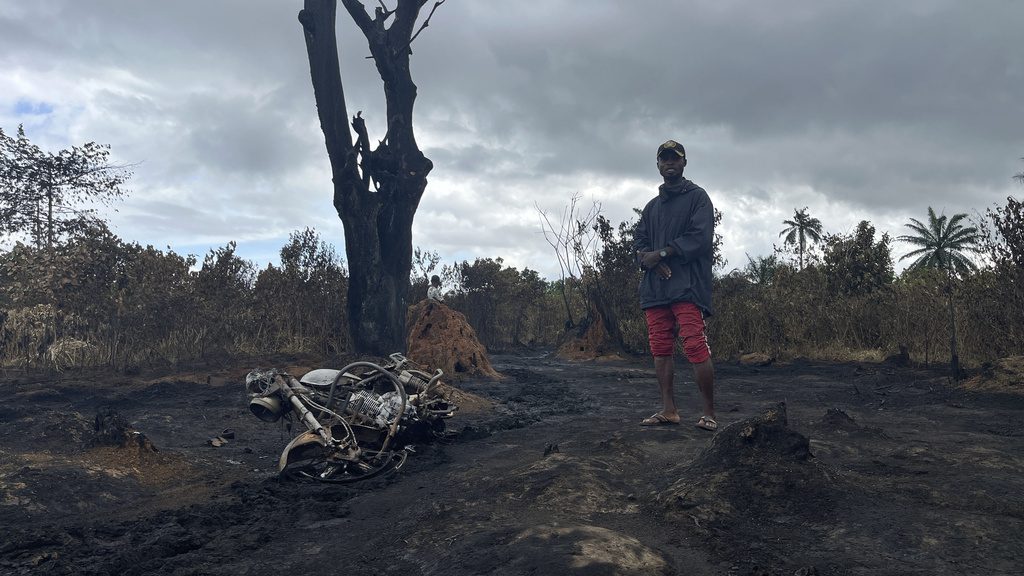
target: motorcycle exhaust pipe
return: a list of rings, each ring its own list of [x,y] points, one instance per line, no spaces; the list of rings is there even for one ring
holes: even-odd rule
[[[276,422],[286,413],[278,396],[274,395],[253,398],[249,404],[249,408],[252,414],[261,420],[267,422]]]

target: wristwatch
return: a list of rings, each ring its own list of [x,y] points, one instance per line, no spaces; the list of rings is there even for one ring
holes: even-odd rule
[[[659,251],[659,256],[662,258],[666,258],[668,255],[667,251],[664,249],[663,249]]]

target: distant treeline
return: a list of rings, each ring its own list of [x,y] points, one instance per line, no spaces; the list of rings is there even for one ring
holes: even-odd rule
[[[346,270],[335,250],[310,229],[294,232],[280,252],[280,264],[259,269],[236,254],[233,242],[209,253],[201,260],[120,240],[101,223],[81,227],[54,246],[18,244],[0,253],[0,358],[4,365],[51,369],[101,365],[121,370],[186,363],[204,358],[255,357],[282,353],[332,356],[349,352],[345,313]],[[716,358],[730,358],[746,352],[759,352],[783,358],[877,359],[899,354],[915,362],[941,364],[950,361],[950,294],[961,360],[970,366],[1024,351],[1024,255],[1019,234],[1024,215],[1020,203],[1011,198],[1006,206],[990,211],[976,258],[985,264],[966,274],[950,274],[939,268],[920,267],[894,275],[890,238],[864,222],[850,235],[823,235],[815,249],[805,248],[803,269],[796,254],[784,248],[772,255],[749,259],[745,267],[716,277],[715,315],[708,320],[709,340]],[[632,256],[631,222],[614,227],[598,214],[592,221],[586,252],[569,256],[581,265],[566,267],[566,277],[548,282],[531,269],[517,270],[496,257],[443,265],[436,253],[417,249],[408,303],[423,299],[432,274],[443,277],[448,305],[466,315],[481,341],[492,351],[555,347],[600,322],[613,348],[638,355],[647,352],[645,327],[635,292],[640,273]]]

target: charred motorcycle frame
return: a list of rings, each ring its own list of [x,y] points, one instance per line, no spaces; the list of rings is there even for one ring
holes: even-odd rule
[[[441,369],[432,374],[413,368],[413,363],[397,352],[389,357],[390,361],[381,365],[366,361],[353,362],[340,370],[315,369],[297,379],[285,372],[274,369],[252,371],[245,377],[250,411],[262,421],[275,422],[283,418],[299,420],[305,429],[286,446],[279,459],[278,470],[282,477],[332,483],[354,482],[396,470],[402,466],[411,448],[409,442],[444,431],[444,420],[454,415],[457,407],[442,395],[440,383]]]

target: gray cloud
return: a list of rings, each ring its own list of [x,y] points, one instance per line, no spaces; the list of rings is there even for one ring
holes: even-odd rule
[[[436,164],[415,227],[416,243],[452,259],[484,254],[553,274],[533,204],[555,211],[578,192],[599,201],[611,220],[630,219],[658,184],[653,149],[667,137],[682,140],[690,152],[689,176],[707,189],[726,216],[722,228],[732,266],[745,263],[744,253],[766,254],[792,209],[807,206],[832,231],[845,231],[863,218],[895,233],[908,216],[922,218],[929,204],[948,213],[978,211],[1019,191],[1009,177],[1021,170],[1024,130],[1018,108],[1024,92],[1024,54],[1018,42],[1024,4],[1009,2],[966,3],[953,0],[749,3],[735,0],[670,2],[537,0],[512,3],[447,2],[414,45],[418,141]],[[157,245],[279,236],[312,223],[335,230],[329,171],[309,83],[297,1],[251,0],[152,2],[44,0],[32,3],[0,0],[0,126],[9,131],[23,121],[34,141],[57,148],[89,139],[110,144],[119,161],[139,162],[117,230]],[[338,32],[349,112],[363,111],[373,139],[385,133],[381,85],[359,32],[340,9]],[[19,102],[51,106],[53,112],[29,115]]]

